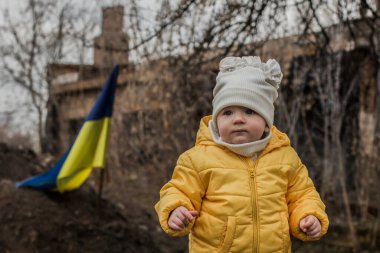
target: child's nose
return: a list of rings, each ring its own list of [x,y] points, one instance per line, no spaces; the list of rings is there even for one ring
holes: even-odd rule
[[[236,112],[234,116],[234,121],[235,125],[237,123],[243,123],[245,122],[245,118],[243,113],[239,112]]]

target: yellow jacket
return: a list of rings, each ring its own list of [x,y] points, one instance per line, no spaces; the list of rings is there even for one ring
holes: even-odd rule
[[[189,253],[234,252],[239,253],[252,252],[259,253],[291,252],[289,229],[292,235],[302,240],[313,240],[299,230],[298,224],[301,219],[308,215],[315,215],[322,223],[322,235],[327,232],[329,222],[325,211],[325,206],[321,200],[305,168],[286,135],[273,127],[271,140],[255,161],[250,158],[240,156],[217,144],[213,141],[207,126],[211,116],[202,118],[195,146],[181,155],[174,170],[172,178],[160,191],[160,200],[155,206],[163,230],[170,235],[175,236],[189,235]],[[172,230],[168,227],[168,219],[171,212],[177,207],[182,205],[191,210],[196,210],[200,212],[200,216],[194,220],[183,230],[179,232]]]

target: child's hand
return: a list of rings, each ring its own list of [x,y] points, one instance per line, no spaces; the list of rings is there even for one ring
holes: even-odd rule
[[[321,224],[319,220],[313,215],[309,215],[302,219],[299,224],[299,228],[305,233],[312,238],[316,238],[320,236],[321,232]]]
[[[186,225],[194,218],[199,215],[199,212],[194,210],[195,211],[190,211],[186,208],[182,206],[179,206],[171,213],[168,221],[168,225],[171,229],[176,231],[180,231],[185,228]]]

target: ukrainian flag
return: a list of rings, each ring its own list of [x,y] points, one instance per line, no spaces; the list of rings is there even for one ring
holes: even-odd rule
[[[16,183],[17,187],[29,187],[41,190],[57,190],[61,192],[73,190],[81,186],[91,173],[93,168],[105,168],[107,142],[110,124],[113,108],[114,97],[119,69],[118,64],[112,71],[101,92],[97,98],[90,112],[87,116],[81,128],[75,141],[69,149],[57,163],[53,167],[51,170],[40,175],[35,176],[20,182]]]

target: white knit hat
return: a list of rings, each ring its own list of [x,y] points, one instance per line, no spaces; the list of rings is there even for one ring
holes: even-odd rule
[[[249,108],[261,115],[266,121],[270,129],[273,125],[274,113],[274,102],[278,96],[277,90],[282,79],[283,75],[280,67],[277,61],[270,59],[266,63],[262,63],[259,57],[248,56],[246,57],[227,57],[221,60],[219,67],[219,72],[216,78],[216,85],[213,91],[213,121],[216,121],[217,114],[224,108],[230,106],[241,106]]]

